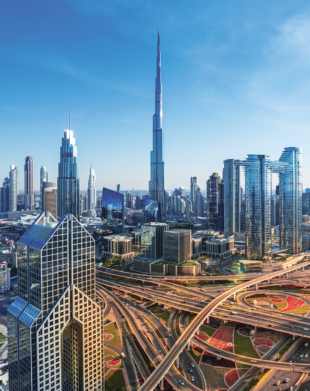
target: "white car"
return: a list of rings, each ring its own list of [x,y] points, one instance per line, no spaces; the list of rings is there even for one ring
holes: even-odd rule
[[[195,368],[195,366],[192,362],[191,364],[192,368]]]
[[[309,356],[308,353],[304,356],[307,358]]]
[[[301,354],[300,357],[303,358],[304,356],[304,354]]]
[[[303,328],[304,331],[309,331],[309,329],[307,328]]]

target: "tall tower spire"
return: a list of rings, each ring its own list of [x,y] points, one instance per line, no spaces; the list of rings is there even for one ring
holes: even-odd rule
[[[161,69],[160,34],[158,30],[157,58],[156,65],[155,92],[155,113],[153,117],[153,149],[151,152],[151,178],[149,184],[149,196],[159,202],[161,206],[162,215],[165,216],[165,201],[164,178],[163,144],[163,137],[162,120],[163,116],[162,103],[162,94]]]

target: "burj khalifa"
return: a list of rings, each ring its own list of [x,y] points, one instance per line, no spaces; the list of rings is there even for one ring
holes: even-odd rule
[[[163,115],[162,104],[162,94],[161,71],[160,37],[158,32],[157,58],[155,86],[155,113],[153,117],[153,150],[151,151],[150,174],[151,178],[149,182],[149,196],[159,202],[161,206],[161,211],[164,220],[166,210],[165,201],[164,174],[163,147],[163,138],[162,119]]]

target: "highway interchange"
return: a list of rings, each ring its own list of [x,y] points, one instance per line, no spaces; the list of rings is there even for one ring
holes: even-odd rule
[[[155,368],[151,374],[134,344],[132,337],[120,323],[119,314],[115,316],[117,323],[122,332],[122,342],[126,357],[124,363],[131,390],[153,390],[158,386],[163,390],[167,382],[174,389],[208,390],[208,384],[196,362],[187,350],[192,343],[217,356],[252,366],[244,380],[241,378],[230,390],[241,391],[246,384],[250,373],[256,374],[262,368],[269,368],[273,372],[259,389],[265,391],[276,388],[277,378],[283,379],[283,373],[290,374],[288,382],[279,387],[284,390],[304,375],[304,382],[301,387],[307,384],[307,374],[310,370],[310,358],[300,357],[303,344],[292,352],[289,360],[275,361],[271,359],[287,341],[283,340],[274,347],[261,359],[256,360],[215,348],[207,343],[197,338],[196,334],[201,324],[208,321],[210,316],[229,321],[237,322],[278,331],[298,339],[294,346],[310,336],[310,323],[306,316],[286,314],[252,306],[245,299],[247,295],[265,292],[274,294],[275,290],[267,291],[268,286],[294,284],[296,280],[291,277],[298,269],[303,271],[299,281],[306,285],[306,278],[309,274],[303,270],[310,264],[301,256],[293,259],[287,267],[267,274],[246,275],[220,276],[222,280],[231,281],[226,285],[213,285],[189,287],[175,283],[181,280],[184,282],[194,278],[151,276],[102,268],[97,269],[97,292],[105,301],[104,317],[118,312],[124,316],[129,325],[129,331],[143,348]],[[150,303],[159,303],[172,310],[167,327],[155,315],[144,307],[119,295],[119,292],[136,296]],[[180,311],[179,321],[181,336],[176,333],[176,317]],[[188,324],[189,312],[198,314],[190,324]],[[137,369],[144,380],[143,384],[139,386]],[[196,278],[205,281],[213,280],[209,275]],[[310,300],[302,299],[310,306]],[[236,280],[245,281],[235,285]],[[275,386],[271,384],[274,379]]]

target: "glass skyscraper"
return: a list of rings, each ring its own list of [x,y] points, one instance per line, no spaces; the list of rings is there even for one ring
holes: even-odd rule
[[[163,115],[162,104],[162,94],[161,71],[160,37],[158,32],[157,61],[157,67],[156,65],[157,72],[155,82],[155,113],[153,117],[153,149],[151,152],[151,165],[150,174],[151,178],[149,182],[149,196],[161,204],[162,218],[165,219],[165,214],[166,210],[165,201],[164,174],[163,147],[163,138],[162,119]]]
[[[161,222],[162,218],[161,212],[161,204],[148,196],[144,196],[143,199],[142,220],[142,224],[144,224],[152,222]]]
[[[240,222],[241,214],[241,198],[240,175],[240,167],[235,163],[239,161],[232,159],[228,159],[224,161],[223,180],[224,178],[224,234],[227,236],[233,235],[236,232],[240,232],[241,220]]]
[[[284,149],[279,161],[286,164],[283,169],[279,174],[279,225],[280,247],[283,249],[287,249],[289,254],[296,254],[302,252],[302,152],[301,148],[289,147]]]
[[[60,162],[58,165],[57,192],[57,213],[59,221],[65,214],[71,214],[75,216],[75,218],[79,220],[80,215],[79,192],[79,174],[77,158],[77,148],[75,144],[75,139],[72,130],[65,130],[62,140],[62,145],[60,148]]]
[[[48,173],[45,166],[41,166],[40,171],[40,194],[41,198],[40,205],[43,212],[43,182],[48,182]]]
[[[163,257],[163,240],[164,242],[163,236],[164,231],[169,230],[169,225],[164,223],[157,223],[154,222],[143,225],[141,228],[141,249],[143,256],[148,259],[153,260],[159,259]]]
[[[25,206],[25,210],[33,210],[34,208],[34,203],[33,182],[33,159],[31,156],[27,156],[25,160],[24,173],[24,186]]]
[[[102,228],[105,232],[104,233],[106,236],[110,234],[123,233],[124,231],[124,205],[123,194],[103,187],[102,194]]]
[[[73,215],[65,215],[59,222],[47,212],[41,214],[25,233],[17,243],[18,261],[18,295],[7,311],[8,333],[8,345],[9,385],[10,391],[81,391],[100,391],[104,390],[103,377],[103,332],[102,307],[96,298],[95,283],[95,241]]]
[[[18,181],[18,171],[16,166],[11,164],[10,168],[9,177],[9,211],[17,211],[17,199]]]
[[[91,167],[90,171],[88,183],[88,215],[96,216],[96,203],[97,199],[96,194],[96,176],[95,172]]]
[[[210,199],[208,200],[209,212],[209,224],[210,228],[212,228],[216,230],[218,229],[218,215],[219,193],[219,184],[221,179],[219,175],[217,173],[213,173],[210,177]]]

